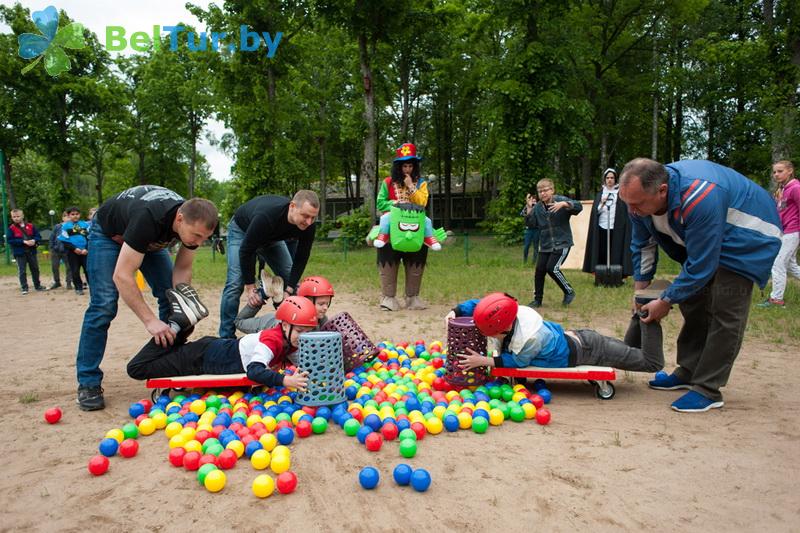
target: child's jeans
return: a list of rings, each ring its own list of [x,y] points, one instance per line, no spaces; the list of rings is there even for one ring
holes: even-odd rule
[[[19,279],[20,285],[22,290],[29,290],[26,271],[26,267],[30,268],[33,284],[36,288],[41,287],[40,281],[37,251],[36,247],[27,247],[25,250],[24,255],[15,256],[18,268]]]
[[[623,370],[647,372],[654,372],[662,369],[664,365],[663,338],[661,326],[658,321],[647,323],[641,322],[638,316],[634,315],[631,319],[628,330],[625,336],[625,342],[602,335],[593,330],[583,329],[574,331],[580,340],[580,344],[576,358],[576,365],[589,365],[608,366]]]

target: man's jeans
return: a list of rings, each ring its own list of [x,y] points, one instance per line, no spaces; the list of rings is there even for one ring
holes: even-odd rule
[[[227,248],[227,274],[226,281],[221,298],[219,336],[223,338],[235,338],[235,326],[234,322],[239,310],[239,304],[244,285],[242,276],[239,252],[246,233],[232,219],[228,225]],[[256,250],[257,256],[266,262],[274,274],[279,276],[287,283],[291,273],[297,241],[277,241]]]
[[[87,276],[91,288],[89,306],[84,315],[76,361],[77,376],[79,385],[87,387],[100,386],[104,375],[100,367],[106,347],[108,328],[117,314],[119,294],[113,279],[113,275],[122,246],[103,234],[99,223],[95,220],[90,231]],[[161,320],[166,320],[169,310],[169,305],[164,292],[172,286],[172,261],[166,249],[145,253],[140,269],[159,304],[159,316]]]

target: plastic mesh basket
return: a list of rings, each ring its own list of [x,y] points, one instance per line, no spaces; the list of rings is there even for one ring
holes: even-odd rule
[[[366,335],[350,314],[346,312],[342,312],[327,321],[320,329],[323,331],[338,332],[341,336],[342,340],[342,349],[344,364],[344,371],[348,372],[373,358],[378,354],[379,350]]]
[[[485,353],[487,345],[486,337],[480,333],[471,317],[457,317],[449,320],[447,329],[448,353],[445,367],[446,371],[444,379],[454,386],[479,386],[488,380],[488,374],[485,368],[481,367],[469,371],[461,370],[458,365],[457,354],[466,354],[466,348],[470,348],[479,353]]]
[[[308,332],[300,335],[299,342],[298,368],[309,373],[307,390],[298,392],[295,401],[303,405],[327,405],[341,402],[346,399],[344,391],[344,374],[342,356],[342,336],[336,332]]]

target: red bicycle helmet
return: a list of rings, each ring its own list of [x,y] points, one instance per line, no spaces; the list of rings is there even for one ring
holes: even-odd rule
[[[480,300],[474,308],[473,319],[476,326],[483,335],[490,336],[496,335],[510,330],[516,318],[519,306],[516,300],[512,297],[503,293],[498,292],[489,294]]]
[[[303,297],[334,296],[334,290],[331,284],[326,278],[319,276],[312,276],[303,279],[298,288],[297,295]]]
[[[316,327],[318,323],[317,316],[316,307],[309,299],[299,296],[289,296],[280,305],[277,310],[275,316],[277,320],[296,326],[307,326]]]

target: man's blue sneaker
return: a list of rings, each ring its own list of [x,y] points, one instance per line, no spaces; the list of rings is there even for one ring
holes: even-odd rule
[[[695,391],[689,391],[671,404],[671,408],[676,411],[681,412],[693,413],[698,412],[704,412],[713,409],[723,407],[724,403],[723,401],[715,401],[710,399]]]
[[[650,388],[658,390],[678,390],[683,389],[688,390],[692,387],[690,384],[682,381],[675,376],[674,373],[668,375],[664,372],[658,372],[653,380],[649,381],[648,384]]]

